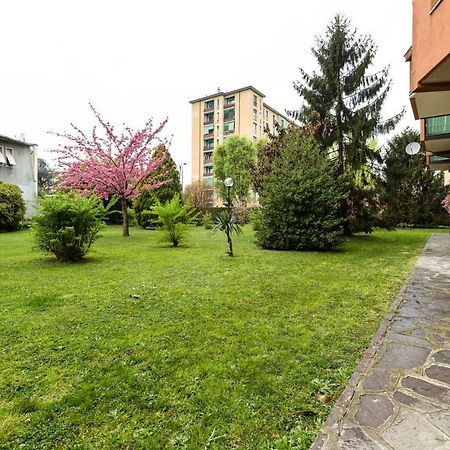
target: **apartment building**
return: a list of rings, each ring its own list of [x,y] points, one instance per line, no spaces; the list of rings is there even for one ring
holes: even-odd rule
[[[227,92],[223,92],[219,89],[217,93],[190,101],[192,105],[192,182],[201,181],[213,191],[214,148],[225,141],[227,137],[233,134],[246,137],[254,141],[264,136],[266,127],[272,132],[276,132],[276,124],[282,128],[286,127],[291,121],[264,102],[265,95],[251,85],[243,88]]]
[[[421,143],[427,154],[427,163],[432,170],[443,170],[447,172],[450,168],[450,0],[413,0],[413,44],[404,57],[410,64],[410,101],[415,118],[421,120]],[[448,171],[445,175],[448,181]]]
[[[18,139],[0,135],[0,182],[17,184],[22,191],[26,206],[26,215],[34,215],[34,210],[33,206],[35,206],[38,187],[37,182],[37,145],[25,142]]]

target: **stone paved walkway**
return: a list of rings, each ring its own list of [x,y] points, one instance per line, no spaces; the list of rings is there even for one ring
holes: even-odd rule
[[[377,449],[414,450],[450,449],[450,239],[448,234],[433,234],[418,261],[408,281],[404,286],[341,397],[338,401],[311,449],[333,450],[344,449],[373,450]]]

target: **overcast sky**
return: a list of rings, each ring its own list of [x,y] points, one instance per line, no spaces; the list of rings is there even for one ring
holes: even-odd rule
[[[191,110],[189,100],[213,93],[219,88],[228,91],[251,84],[265,94],[267,103],[281,111],[298,107],[299,101],[291,83],[298,78],[298,66],[311,71],[315,63],[310,51],[315,35],[322,34],[336,12],[347,15],[360,32],[371,34],[378,46],[376,66],[390,65],[393,87],[385,109],[385,116],[396,114],[405,106],[408,111],[398,130],[407,125],[416,125],[408,103],[409,69],[403,56],[411,44],[411,0],[379,0],[375,2],[362,0],[234,0],[220,1],[192,0],[188,1],[110,0],[13,0],[0,2],[1,31],[0,110],[0,134],[15,136],[24,133],[27,140],[38,143],[41,157],[49,158],[48,149],[56,147],[59,141],[46,132],[68,130],[70,121],[89,131],[94,120],[87,104],[91,101],[107,120],[119,125],[123,123],[138,128],[150,115],[157,120],[169,117],[165,135],[173,135],[171,151],[177,162],[190,162],[191,138]],[[190,169],[189,165],[184,178],[188,180]]]

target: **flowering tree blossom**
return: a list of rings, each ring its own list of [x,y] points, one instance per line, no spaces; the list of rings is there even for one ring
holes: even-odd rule
[[[153,149],[163,141],[158,137],[166,123],[167,118],[154,129],[151,119],[147,121],[142,129],[136,130],[126,127],[121,133],[117,133],[112,125],[104,120],[94,107],[90,106],[100,126],[94,126],[91,135],[86,134],[77,127],[71,123],[74,133],[53,134],[66,139],[70,142],[54,151],[59,152],[58,163],[62,169],[61,176],[61,188],[67,188],[76,189],[87,195],[94,194],[106,200],[115,195],[120,199],[122,208],[123,226],[123,236],[129,236],[128,212],[128,201],[136,197],[144,190],[155,189],[164,183],[164,173],[151,177],[152,173],[162,165],[165,159],[165,154],[160,158],[152,158]]]
[[[450,215],[450,194],[448,194],[442,201],[441,203],[443,208],[444,208],[449,215]]]

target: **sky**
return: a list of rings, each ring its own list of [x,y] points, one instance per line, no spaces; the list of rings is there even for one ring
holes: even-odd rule
[[[48,152],[64,142],[47,132],[68,132],[71,121],[85,131],[91,130],[95,121],[89,108],[90,101],[107,120],[118,126],[122,124],[138,128],[151,116],[157,122],[169,117],[162,135],[173,138],[170,150],[177,163],[186,163],[184,178],[187,183],[190,178],[191,131],[191,100],[221,90],[226,92],[251,84],[266,95],[266,102],[277,110],[296,109],[301,101],[291,85],[299,78],[299,66],[309,72],[315,68],[315,62],[310,50],[314,43],[314,37],[323,33],[336,12],[346,15],[361,34],[370,34],[379,48],[373,71],[389,64],[393,85],[384,110],[385,118],[406,108],[406,115],[396,130],[417,125],[413,118],[408,99],[409,85],[409,65],[404,62],[404,55],[411,44],[412,24],[412,0],[379,0],[375,2],[363,0],[229,0],[225,1],[179,0],[152,1],[148,0],[16,0],[0,2],[2,63],[0,73],[0,134],[19,137],[23,133],[27,141],[39,144],[39,156],[51,161],[55,154]]]

